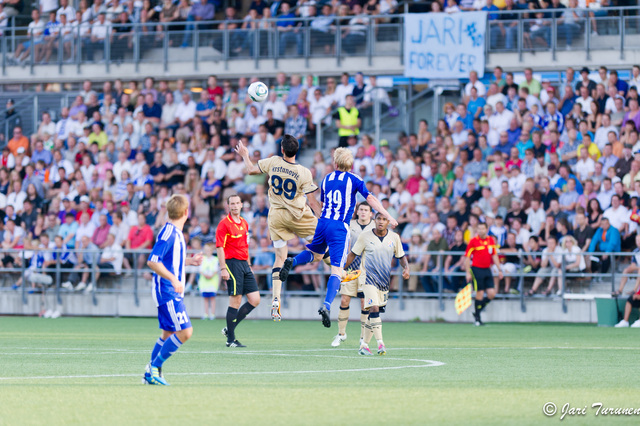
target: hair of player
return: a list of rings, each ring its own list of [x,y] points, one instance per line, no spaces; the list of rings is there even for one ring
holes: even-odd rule
[[[477,226],[481,226],[488,227],[487,223],[485,222],[479,222]]]
[[[189,202],[185,195],[179,194],[175,194],[167,201],[166,206],[169,218],[169,219],[174,220],[180,219],[185,216],[189,207]]]
[[[358,216],[357,215],[357,211],[358,211],[360,207],[364,206],[369,208],[372,213],[373,211],[373,210],[369,203],[366,201],[362,201],[364,202],[359,203],[354,211],[354,213],[352,219],[357,220]]]
[[[354,160],[352,152],[347,148],[337,148],[334,153],[334,161],[336,168],[340,171],[347,172],[351,170],[353,165]]]
[[[283,152],[286,157],[293,157],[298,154],[299,144],[298,139],[289,134],[285,134],[282,139],[281,145]]]
[[[241,198],[239,199],[242,201],[241,197],[236,193],[229,195],[226,200],[228,206],[230,204],[230,200],[235,197]]]

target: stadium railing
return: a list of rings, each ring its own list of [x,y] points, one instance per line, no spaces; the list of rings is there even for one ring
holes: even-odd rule
[[[311,25],[313,18],[286,19],[300,23],[295,32],[284,33],[276,28],[277,17],[259,23],[267,22],[271,28],[226,30],[217,28],[224,23],[235,23],[241,26],[244,21],[196,21],[194,31],[186,28],[186,23],[148,23],[126,24],[132,27],[131,44],[117,41],[117,37],[107,38],[101,43],[91,43],[82,34],[82,27],[78,26],[75,34],[63,40],[62,34],[57,34],[57,44],[48,64],[57,66],[59,75],[68,74],[67,64],[74,64],[80,74],[83,65],[92,62],[85,59],[86,54],[98,53],[107,73],[112,65],[122,63],[134,63],[137,71],[141,62],[160,63],[164,72],[172,61],[192,61],[197,72],[200,61],[222,61],[226,70],[230,60],[253,60],[257,70],[263,60],[273,61],[277,69],[279,60],[292,58],[303,59],[306,68],[310,68],[310,58],[333,58],[338,69],[344,59],[352,56],[366,57],[369,65],[373,65],[373,58],[379,56],[397,56],[402,64],[404,37],[403,15],[377,15],[358,37],[341,37],[351,17],[336,17],[328,34],[319,33]],[[619,49],[621,57],[637,43],[626,39],[640,35],[640,5],[594,9],[575,9],[586,15],[594,14],[581,20],[571,31],[573,38],[578,42],[572,49],[585,51],[587,61],[591,59],[591,51]],[[554,15],[548,20],[548,32],[537,33],[546,41],[544,45],[531,39],[532,10],[497,11],[492,13],[500,16],[509,13],[517,14],[520,18],[514,21],[500,20],[489,20],[485,39],[487,53],[518,52],[521,62],[524,51],[551,50],[555,61],[557,51],[564,48],[568,29],[558,17],[565,9],[545,9],[544,13]],[[23,64],[16,64],[13,57],[19,43],[35,41],[26,28],[12,26],[0,40],[2,74],[6,75],[7,67],[28,66],[31,74],[38,65],[32,52]],[[514,45],[507,46],[499,26],[516,23],[516,31],[510,30]],[[64,47],[66,43],[73,53],[70,58],[65,58]],[[123,25],[113,24],[114,29]],[[185,45],[188,49],[178,47]]]
[[[520,251],[514,255],[520,260],[515,272],[503,274],[513,279],[512,288],[517,289],[519,294],[498,294],[496,298],[519,301],[522,312],[526,312],[527,301],[547,298],[542,295],[526,296],[525,288],[530,286],[536,277],[544,277],[542,287],[546,287],[549,277],[556,276],[563,287],[559,295],[553,293],[552,300],[559,302],[563,311],[567,313],[567,301],[571,299],[591,300],[597,297],[610,297],[619,285],[619,278],[628,277],[633,285],[633,278],[639,278],[637,273],[629,274],[623,273],[623,266],[630,263],[634,254],[629,252],[607,253],[598,252],[582,253],[583,256],[598,257],[604,255],[611,256],[611,267],[607,273],[571,272],[566,270],[566,252],[562,252],[562,267],[559,274],[550,273],[544,274],[526,270],[523,261],[526,255],[542,255],[541,252],[530,252]],[[113,269],[99,269],[95,260],[99,258],[101,250],[64,250],[76,254],[87,255],[94,260],[89,268],[62,268],[59,259],[52,267],[36,269],[36,272],[49,274],[52,279],[52,284],[36,290],[37,293],[53,292],[60,304],[64,294],[80,294],[62,288],[63,274],[89,272],[92,286],[91,295],[94,306],[98,304],[100,295],[109,293],[130,294],[134,299],[136,306],[140,304],[140,295],[150,293],[150,282],[144,278],[142,274],[151,272],[149,268],[138,269],[136,259],[138,255],[148,256],[149,250],[123,250],[124,255],[133,255],[132,269],[122,269],[121,273],[114,276],[107,276],[114,273]],[[406,256],[422,258],[428,254],[435,260],[434,267],[427,271],[411,272],[419,281],[420,288],[423,280],[433,280],[435,291],[424,291],[408,292],[401,270],[397,265],[393,268],[390,298],[399,300],[400,309],[404,311],[404,302],[409,298],[438,298],[440,311],[444,311],[446,301],[455,298],[457,293],[445,291],[445,281],[453,277],[459,277],[462,285],[456,290],[461,290],[465,283],[465,271],[445,272],[443,266],[447,255],[464,256],[463,252],[439,251],[437,252],[407,252]],[[23,303],[27,304],[32,284],[26,279],[27,261],[34,251],[21,249],[2,249],[3,255],[21,259],[20,266],[3,269],[1,291],[14,291],[11,286],[22,276],[22,284],[19,289]],[[320,286],[312,291],[287,289],[287,283],[283,287],[283,303],[286,308],[288,296],[312,296],[323,297],[327,278],[330,274],[329,268],[321,261],[314,270],[292,273],[291,276],[319,276]],[[255,271],[256,276],[264,277],[266,282],[271,274],[270,267],[263,271]],[[188,267],[186,274],[197,273],[197,267]],[[265,287],[260,290],[262,295],[270,295],[270,289]],[[40,252],[59,253],[59,250],[39,250]],[[96,272],[102,273],[100,280],[96,280]],[[587,269],[590,263],[586,258]],[[197,293],[197,290],[186,289]]]

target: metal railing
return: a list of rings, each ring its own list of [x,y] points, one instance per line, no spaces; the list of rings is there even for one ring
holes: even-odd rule
[[[561,14],[571,9],[551,9],[541,10],[543,17],[538,19],[535,15],[535,10],[502,11],[490,12],[499,16],[499,20],[488,20],[485,41],[486,53],[517,52],[521,63],[525,52],[551,51],[553,61],[557,61],[557,52],[565,50],[585,51],[585,60],[591,60],[591,50],[620,50],[620,59],[624,59],[626,49],[634,49],[633,44],[627,43],[626,37],[640,35],[640,6],[626,6],[624,7],[610,7],[594,9],[588,8],[579,8],[573,9],[582,17],[574,22],[566,23]],[[500,17],[517,13],[518,19],[513,20],[501,19]]]
[[[518,294],[497,294],[499,298],[519,301],[522,312],[526,312],[527,301],[543,299],[543,295],[527,296],[525,290],[539,276],[545,286],[550,277],[557,277],[560,292],[552,300],[559,300],[562,310],[567,313],[567,299],[591,299],[596,295],[602,296],[610,295],[617,290],[619,278],[638,278],[638,273],[623,273],[622,265],[630,264],[634,253],[625,252],[613,253],[582,253],[587,267],[584,271],[568,271],[566,256],[570,253],[562,252],[561,268],[548,274],[525,269],[524,258],[529,255],[541,256],[542,252],[527,252],[521,251],[507,255],[518,257],[514,272],[503,274],[513,280],[513,288],[518,290]],[[52,278],[51,290],[61,305],[63,294],[75,294],[62,288],[63,275],[88,273],[90,277],[92,302],[98,304],[100,294],[116,293],[130,294],[138,307],[141,293],[151,291],[143,274],[152,272],[147,268],[138,269],[137,256],[148,256],[150,250],[123,250],[123,255],[133,255],[132,269],[123,269],[119,275],[103,278],[108,274],[114,274],[114,269],[99,269],[98,264],[101,250],[64,250],[92,258],[89,267],[62,268],[59,255],[52,267],[37,269],[33,272],[49,274]],[[446,256],[464,256],[464,252],[439,251],[435,252],[406,252],[407,256],[411,259],[430,255],[432,263],[426,268],[412,273],[424,291],[408,291],[408,283],[402,278],[401,269],[396,266],[393,271],[390,298],[398,300],[401,311],[405,309],[405,301],[409,298],[438,298],[439,310],[444,311],[446,301],[454,298],[457,292],[464,286],[466,273],[463,269],[444,271]],[[28,274],[28,254],[33,254],[33,250],[4,249],[2,257],[9,256],[20,260],[18,266],[3,269],[4,286],[0,286],[0,291],[12,291],[11,284],[21,276],[22,284],[17,290],[21,292],[23,303],[27,305],[31,287]],[[330,269],[320,262],[314,270],[299,272],[293,271],[290,276],[319,276],[320,287],[312,291],[287,289],[287,283],[283,283],[283,305],[287,306],[287,296],[314,295],[323,299],[327,278],[330,274]],[[604,256],[610,256],[610,269],[606,272],[589,272],[590,258]],[[268,269],[254,272],[259,277],[269,278],[272,272]],[[197,267],[187,267],[187,276],[197,273]],[[39,250],[43,252],[60,253],[60,250]],[[260,293],[267,296],[270,292],[266,287]],[[102,274],[100,280],[95,279],[98,272]],[[456,277],[460,282],[454,284]]]
[[[84,24],[75,27],[72,33],[65,35],[61,32],[50,38],[35,38],[29,34],[26,27],[11,27],[0,40],[2,74],[6,75],[8,67],[27,66],[32,74],[43,58],[34,56],[34,48],[20,65],[16,64],[15,53],[21,43],[39,43],[38,51],[52,50],[48,63],[57,66],[59,74],[64,74],[64,64],[75,64],[79,73],[83,65],[98,60],[98,52],[107,73],[114,64],[133,63],[137,72],[141,63],[162,63],[162,71],[168,71],[171,62],[191,62],[197,72],[201,61],[222,61],[226,71],[231,60],[252,60],[258,70],[262,61],[271,60],[278,66],[278,61],[287,58],[303,58],[305,68],[311,68],[311,58],[334,58],[338,67],[347,57],[366,57],[370,67],[375,56],[395,56],[403,60],[403,15],[375,15],[358,33],[348,32],[351,16],[335,17],[332,25],[321,30],[313,26],[314,18],[286,18],[300,25],[291,31],[283,31],[277,27],[278,18],[257,21],[258,28],[227,30],[220,26],[225,23],[235,23],[242,27],[243,20],[231,21],[113,24],[112,29],[132,29],[127,33],[117,33],[102,40],[91,40]],[[518,20],[489,20],[487,25],[486,48],[488,53],[517,52],[521,61],[524,51],[551,50],[555,61],[557,51],[564,48],[569,36],[578,42],[571,48],[585,51],[588,60],[592,50],[619,50],[622,59],[626,49],[635,49],[635,43],[627,43],[627,37],[640,34],[640,6],[593,9],[575,9],[586,16],[570,28],[559,16],[565,9],[546,9],[540,31],[531,10],[495,11],[491,15],[517,14]]]

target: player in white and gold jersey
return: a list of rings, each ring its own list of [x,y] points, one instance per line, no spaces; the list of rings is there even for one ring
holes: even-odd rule
[[[341,283],[341,299],[340,310],[338,316],[338,332],[331,344],[332,347],[337,347],[347,338],[346,331],[349,316],[351,297],[359,297],[361,301],[361,330],[360,343],[362,343],[365,327],[369,313],[364,310],[364,297],[362,291],[363,276],[361,275],[358,279]],[[355,212],[355,218],[351,220],[350,227],[351,247],[354,246],[358,238],[363,232],[371,230],[375,228],[375,224],[371,206],[365,201],[358,205]],[[357,256],[349,267],[352,271],[360,268],[360,256]]]
[[[247,148],[240,142],[236,149],[245,162],[247,173],[252,175],[264,173],[268,175],[269,195],[270,205],[268,219],[268,225],[271,239],[275,249],[276,258],[272,270],[273,294],[271,314],[273,321],[281,321],[280,306],[280,298],[282,283],[279,276],[281,268],[288,255],[287,241],[297,237],[312,241],[317,225],[317,217],[321,211],[318,201],[312,193],[319,188],[314,184],[311,172],[305,167],[296,163],[296,157],[299,147],[298,140],[293,136],[287,134],[282,138],[281,147],[283,157],[276,156],[259,160],[257,166],[252,163]]]
[[[364,295],[364,310],[368,311],[368,320],[365,328],[364,339],[360,346],[359,353],[363,355],[372,355],[368,345],[372,336],[376,337],[379,355],[386,355],[386,348],[382,339],[380,308],[386,306],[391,278],[391,269],[393,257],[397,258],[403,269],[403,279],[408,280],[410,276],[410,270],[408,261],[405,255],[400,237],[397,233],[388,230],[389,221],[380,212],[375,215],[375,229],[363,232],[357,240],[348,257],[346,265],[350,265],[357,256],[361,256],[361,277],[364,277],[364,283],[362,287]]]

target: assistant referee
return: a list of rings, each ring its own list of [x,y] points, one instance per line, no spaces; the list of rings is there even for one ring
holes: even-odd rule
[[[483,325],[480,315],[483,310],[495,296],[495,291],[493,278],[491,270],[492,260],[498,269],[500,279],[504,278],[498,255],[498,248],[493,237],[487,235],[487,227],[486,223],[479,223],[477,227],[478,234],[469,241],[465,255],[465,265],[467,282],[473,281],[476,293],[475,302],[475,325],[479,326]]]
[[[229,297],[229,305],[226,316],[227,326],[221,331],[227,338],[226,347],[245,347],[235,337],[235,330],[238,325],[260,302],[260,297],[256,280],[249,264],[248,241],[248,223],[241,215],[243,204],[241,198],[235,194],[226,198],[230,213],[219,224],[216,231],[216,248],[221,271],[221,278],[226,281]],[[243,295],[247,296],[247,302],[240,307]]]

